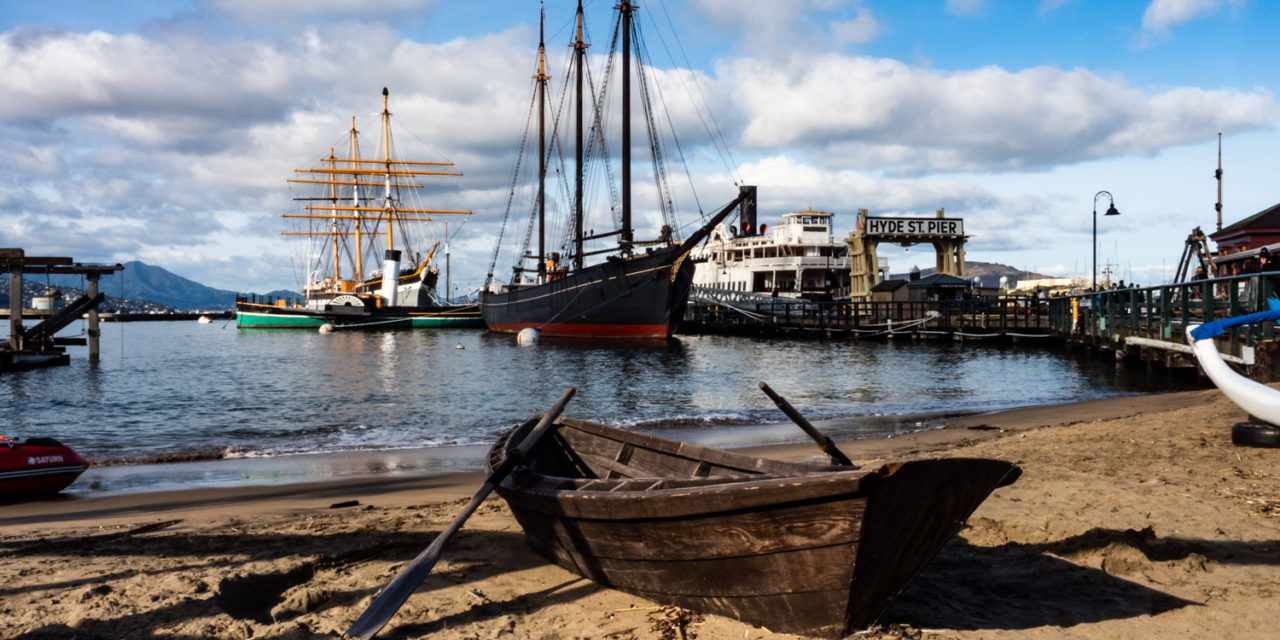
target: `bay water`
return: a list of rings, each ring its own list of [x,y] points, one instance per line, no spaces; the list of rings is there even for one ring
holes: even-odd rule
[[[945,417],[1010,408],[1197,387],[1196,379],[1126,370],[1106,360],[1068,355],[1047,342],[1011,346],[943,341],[867,341],[691,336],[660,342],[592,343],[544,339],[534,346],[519,346],[513,336],[477,329],[340,332],[237,330],[233,321],[103,323],[100,363],[88,364],[86,347],[70,347],[71,366],[0,375],[0,435],[57,437],[96,463],[144,463],[130,471],[91,471],[71,491],[322,478],[343,473],[478,467],[485,447],[512,425],[548,408],[570,385],[578,389],[565,414],[718,448],[803,441],[805,437],[756,386],[763,379],[835,439],[871,438],[938,426]],[[154,463],[181,457],[208,458],[210,462],[160,465]],[[164,467],[162,480],[138,470]]]

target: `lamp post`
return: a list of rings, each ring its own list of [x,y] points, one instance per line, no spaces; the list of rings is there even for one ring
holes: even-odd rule
[[[1105,195],[1109,202],[1109,206],[1104,215],[1108,216],[1119,215],[1119,211],[1115,208],[1113,198],[1111,193],[1104,190],[1096,193],[1094,197],[1093,216],[1093,258],[1092,289],[1097,291],[1097,205],[1099,197]]]

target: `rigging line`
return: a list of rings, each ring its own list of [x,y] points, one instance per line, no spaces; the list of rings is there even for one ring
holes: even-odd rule
[[[654,90],[651,86],[651,79],[645,69],[651,69],[653,65],[645,63],[648,59],[647,50],[638,27],[633,23],[633,38],[636,44],[638,84],[642,99],[642,107],[645,117],[645,122],[650,143],[650,155],[653,168],[653,177],[659,198],[659,205],[664,225],[672,229],[681,226],[677,218],[667,176],[662,148],[663,142],[656,121],[653,101],[650,97]]]
[[[276,268],[285,256],[277,254],[271,260],[260,266],[248,282],[247,287],[251,288],[255,286],[269,270]],[[292,261],[292,255],[288,258]]]
[[[619,51],[622,34],[622,17],[620,11],[615,23],[606,73],[606,81],[605,92],[602,93],[603,99],[609,100],[608,94],[609,88],[618,72],[614,69],[618,66]],[[623,225],[621,208],[622,204],[621,196],[613,206],[614,228],[621,229]],[[606,109],[601,113],[607,118],[611,118],[613,110]],[[606,135],[603,128],[601,134],[603,141]],[[629,126],[628,122],[620,126]],[[611,173],[610,182],[614,177]]]
[[[532,104],[527,115],[524,130],[517,145],[517,151],[512,173],[512,178],[504,211],[502,224],[499,229],[499,234],[488,270],[485,282],[486,286],[491,282],[503,243],[503,239],[510,216],[523,162],[524,153],[528,142],[529,129],[532,118]]]
[[[732,154],[730,147],[724,139],[723,133],[710,108],[710,104],[705,95],[700,84],[694,81],[693,85],[702,101],[691,101],[698,116],[725,165],[726,169],[733,178],[736,184],[742,184],[741,176],[737,175],[737,164]],[[684,65],[690,72],[692,77],[694,67],[691,63],[680,39],[674,35],[676,31],[673,23],[664,3],[656,2],[660,6],[670,28],[677,46],[680,51]],[[660,29],[655,29],[669,56],[675,62],[664,40]],[[710,117],[713,126],[709,126],[700,105],[707,107],[707,117]],[[683,77],[681,76],[682,83],[686,85],[686,91],[689,91]]]
[[[671,117],[671,111],[667,104],[661,83],[654,83],[653,91],[657,96],[667,120],[667,127],[675,147],[689,185],[690,192],[694,200],[700,216],[703,221],[707,219],[706,214],[701,204],[691,171],[688,165],[687,158],[684,153],[678,132]],[[666,46],[660,31],[655,24],[655,31],[658,31],[659,40]],[[673,203],[673,216],[675,216],[675,208]],[[677,224],[672,227],[678,227],[683,225]],[[683,75],[677,70],[677,75]]]
[[[573,63],[573,58],[569,57],[563,73],[563,84],[559,94],[559,100],[552,113],[551,151],[553,155],[554,165],[558,170],[556,184],[559,188],[559,194],[567,201],[572,202],[573,198],[568,195],[572,193],[568,180],[568,170],[566,169],[565,146],[560,137],[560,126],[562,117],[568,112],[567,104],[570,98],[569,84]],[[561,226],[562,232],[562,240],[559,244],[562,252],[567,252],[564,248],[571,243],[573,238],[573,217],[574,213],[570,207],[567,221]]]
[[[603,103],[608,92],[613,56],[611,52],[603,83],[597,95],[595,81],[589,66],[585,67],[586,75],[586,82],[591,91],[590,106],[592,110],[592,123],[588,136],[588,144],[585,156],[589,174],[583,177],[585,183],[597,185],[602,181],[609,191],[609,202],[610,210],[613,215],[615,227],[620,227],[620,198],[610,156],[604,134],[606,122],[606,114]],[[595,179],[596,169],[590,168],[602,164],[605,174],[604,180],[600,181]]]

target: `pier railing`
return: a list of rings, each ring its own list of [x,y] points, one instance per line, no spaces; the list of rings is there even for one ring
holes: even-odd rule
[[[1028,296],[1011,296],[995,298],[976,298],[964,300],[828,302],[717,291],[699,288],[694,291],[685,318],[685,330],[693,332],[758,333],[801,331],[838,332],[867,337],[912,334],[921,337],[944,334],[981,338],[1007,335],[1030,337],[1048,337],[1048,301]]]
[[[1184,332],[1188,326],[1267,309],[1280,272],[1267,272],[1140,288],[1119,289],[1051,298],[1049,302],[1049,321],[1052,332],[1072,343],[1127,350],[1156,349],[1189,353]],[[1255,365],[1258,348],[1271,343],[1275,336],[1274,323],[1233,328],[1217,339],[1219,350],[1231,360],[1243,365]]]

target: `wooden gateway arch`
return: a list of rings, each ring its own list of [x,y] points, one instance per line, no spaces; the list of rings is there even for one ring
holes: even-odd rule
[[[961,277],[966,275],[964,245],[968,236],[964,235],[962,218],[944,218],[944,209],[938,209],[934,218],[909,217],[870,217],[867,209],[859,209],[856,227],[847,237],[851,262],[851,298],[855,300],[869,300],[872,288],[880,282],[876,249],[879,243],[887,242],[904,246],[925,243],[933,244],[937,252],[936,261],[936,273]]]

